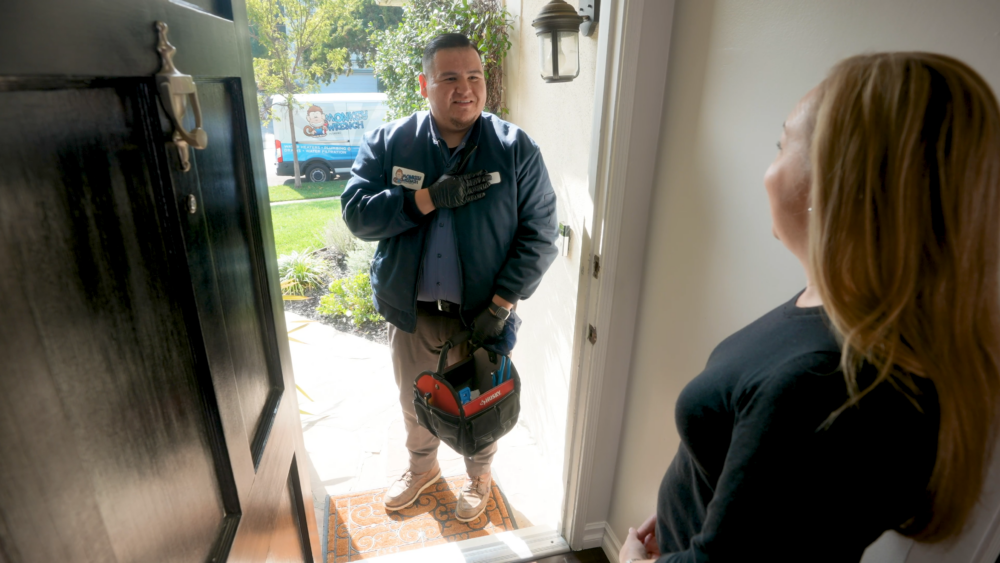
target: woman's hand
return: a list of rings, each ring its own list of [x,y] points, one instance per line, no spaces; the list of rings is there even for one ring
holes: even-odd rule
[[[637,529],[637,536],[644,546],[650,557],[655,558],[660,556],[661,554],[656,536],[656,514],[655,512]]]
[[[630,560],[634,562],[647,559],[650,557],[642,543],[638,538],[637,531],[633,528],[629,528],[628,536],[623,544],[619,554],[619,563],[626,563]]]

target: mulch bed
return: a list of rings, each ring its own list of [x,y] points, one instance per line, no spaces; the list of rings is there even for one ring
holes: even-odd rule
[[[305,291],[306,300],[284,301],[284,310],[292,312],[312,320],[317,320],[340,331],[356,335],[381,344],[388,344],[388,330],[385,322],[365,323],[359,328],[348,318],[320,314],[316,310],[320,303],[320,298],[327,293],[330,282],[347,276],[348,272],[345,261],[345,255],[333,252],[324,248],[314,252],[314,255],[322,259],[328,266],[328,272],[323,282],[319,287]]]

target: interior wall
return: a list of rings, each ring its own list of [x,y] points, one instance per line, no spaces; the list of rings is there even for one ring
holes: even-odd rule
[[[655,181],[640,302],[614,488],[608,523],[619,540],[655,511],[657,488],[680,443],[674,424],[674,404],[682,388],[701,371],[711,350],[725,337],[792,297],[805,284],[800,265],[771,234],[771,222],[762,176],[774,156],[783,120],[799,98],[819,82],[836,61],[860,52],[883,50],[929,50],[953,55],[972,65],[1000,93],[1000,2],[993,0],[776,0],[754,3],[743,0],[676,0],[657,176]]]
[[[590,37],[580,37],[580,76],[569,83],[546,83],[541,79],[537,39],[531,21],[549,0],[507,0],[507,9],[514,17],[511,39],[514,46],[506,62],[505,99],[510,112],[507,119],[524,129],[539,145],[558,199],[559,221],[571,227],[569,256],[557,257],[534,296],[519,303],[517,312],[523,320],[513,358],[522,376],[522,415],[540,446],[546,463],[538,469],[540,477],[550,484],[552,492],[562,491],[562,476],[578,282],[581,266],[581,235],[594,210],[588,190],[591,125],[593,109],[598,30]],[[559,505],[553,505],[553,518],[558,517]]]

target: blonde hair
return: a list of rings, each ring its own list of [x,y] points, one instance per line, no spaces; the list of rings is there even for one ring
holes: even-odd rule
[[[813,280],[843,344],[842,363],[850,398],[831,420],[883,381],[891,384],[917,402],[913,377],[928,378],[936,388],[940,410],[937,458],[928,488],[928,511],[905,524],[902,532],[922,541],[941,541],[960,534],[980,494],[994,439],[1000,395],[1000,111],[990,87],[974,70],[958,60],[942,55],[915,52],[868,54],[840,62],[821,85],[811,149],[812,173],[809,263]],[[856,376],[865,362],[879,370],[874,383],[860,390]]]

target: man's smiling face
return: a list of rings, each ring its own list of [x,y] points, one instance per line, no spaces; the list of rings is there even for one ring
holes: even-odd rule
[[[482,64],[478,53],[473,48],[446,48],[435,53],[433,64],[426,74],[420,74],[421,94],[428,99],[432,114],[443,134],[456,131],[464,131],[473,125],[484,109],[486,96],[486,87]]]

